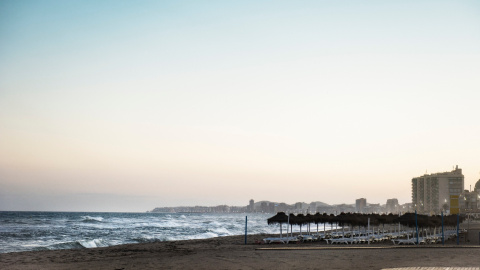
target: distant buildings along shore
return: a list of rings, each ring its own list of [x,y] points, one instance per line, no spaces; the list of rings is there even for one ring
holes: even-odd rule
[[[477,181],[473,191],[464,189],[464,176],[461,169],[456,166],[452,171],[429,174],[425,174],[411,179],[412,202],[400,205],[397,198],[388,199],[385,204],[376,204],[368,203],[366,198],[357,198],[354,204],[342,204],[332,205],[319,201],[315,201],[310,203],[300,202],[289,204],[282,202],[261,201],[255,202],[252,198],[246,206],[229,206],[225,205],[211,206],[190,206],[168,207],[158,207],[149,212],[174,213],[270,213],[285,212],[298,214],[299,213],[317,213],[338,214],[342,212],[373,213],[399,214],[403,213],[416,211],[422,214],[436,214],[475,213],[480,214],[480,180]]]
[[[387,204],[368,204],[365,198],[362,197],[360,205],[356,204],[346,204],[330,205],[323,202],[317,201],[309,203],[299,202],[292,204],[281,203],[277,202],[263,201],[255,202],[252,198],[247,206],[232,206],[222,205],[210,207],[208,206],[191,206],[169,207],[158,207],[149,212],[156,213],[270,213],[285,212],[297,214],[300,213],[317,213],[338,214],[342,212],[379,213],[397,213],[409,211],[411,204],[399,205],[397,199],[391,199],[387,200]]]

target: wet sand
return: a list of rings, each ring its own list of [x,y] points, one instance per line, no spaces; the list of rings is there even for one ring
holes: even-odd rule
[[[0,269],[182,269],[375,269],[409,267],[480,267],[480,247],[478,243],[479,232],[471,230],[469,242],[464,238],[458,247],[455,240],[448,241],[444,247],[440,244],[415,247],[411,246],[394,246],[390,243],[366,245],[343,245],[337,246],[327,245],[323,242],[290,244],[286,245],[280,244],[265,245],[256,243],[267,235],[250,235],[246,246],[243,236],[232,236],[207,239],[124,245],[104,248],[69,250],[39,251],[0,254]]]

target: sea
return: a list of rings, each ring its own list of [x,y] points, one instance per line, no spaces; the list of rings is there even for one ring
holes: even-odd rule
[[[93,248],[119,245],[123,244],[210,238],[221,236],[240,235],[245,234],[245,225],[247,216],[247,234],[274,233],[279,233],[279,226],[268,225],[267,220],[272,214],[250,213],[246,214],[234,213],[128,213],[72,212],[0,212],[0,253],[43,250]]]

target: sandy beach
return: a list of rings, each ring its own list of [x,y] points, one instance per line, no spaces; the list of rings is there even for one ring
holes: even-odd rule
[[[480,247],[478,243],[479,229],[471,229],[467,239],[462,239],[460,245],[456,245],[456,240],[449,240],[444,247],[440,244],[419,246],[394,246],[389,243],[383,243],[367,245],[328,245],[323,242],[303,243],[283,245],[279,244],[266,245],[257,243],[269,235],[249,235],[245,246],[243,236],[234,236],[197,240],[175,241],[125,245],[102,248],[24,252],[0,254],[0,269],[159,269],[377,269],[407,267],[480,267]]]

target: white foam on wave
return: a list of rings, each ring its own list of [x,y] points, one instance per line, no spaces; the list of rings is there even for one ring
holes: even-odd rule
[[[31,222],[27,224],[19,224],[30,217],[26,214],[20,213],[7,219],[13,219],[16,226],[2,227],[5,232],[2,236],[9,236],[5,238],[0,237],[0,253],[15,251],[33,250],[38,248],[47,249],[77,249],[101,247],[122,244],[140,242],[171,241],[193,239],[201,239],[232,235],[243,235],[245,231],[245,214],[227,214],[223,215],[215,214],[157,214],[153,215],[104,213],[68,213],[68,218],[56,213],[42,213],[49,222]],[[248,234],[269,233],[279,233],[279,226],[270,226],[266,223],[269,215],[249,214],[248,219]],[[294,231],[298,231],[298,226],[293,226]],[[319,229],[323,231],[323,223]],[[286,226],[282,229],[285,233]],[[327,224],[327,229],[331,227]]]
[[[176,240],[178,239],[168,237],[166,236],[157,236],[159,237],[153,236],[147,236],[145,235],[140,237],[132,239],[131,240],[137,243],[146,243],[157,242],[161,241],[161,242],[165,241]]]
[[[190,237],[187,238],[189,239],[204,239],[218,237],[219,235],[215,233],[211,232],[205,232],[207,233],[197,234],[199,235],[194,235]]]
[[[173,228],[176,227],[182,227],[182,224],[179,223],[175,221],[171,220],[167,220],[158,222],[155,223],[151,223],[149,224],[150,226],[159,227]]]
[[[221,227],[219,228],[212,229],[212,230],[215,234],[224,236],[227,235],[232,235],[232,234],[228,229]]]
[[[101,239],[95,239],[93,240],[83,240],[77,241],[80,245],[86,248],[90,248],[105,247],[109,246],[108,243],[105,242]]]
[[[208,223],[208,225],[215,226],[221,226],[224,224],[220,222],[213,220],[215,221],[210,221],[212,222]]]
[[[97,217],[85,216],[80,217],[84,220],[83,221],[89,222],[90,221],[97,222],[101,222],[105,219],[102,217]]]

